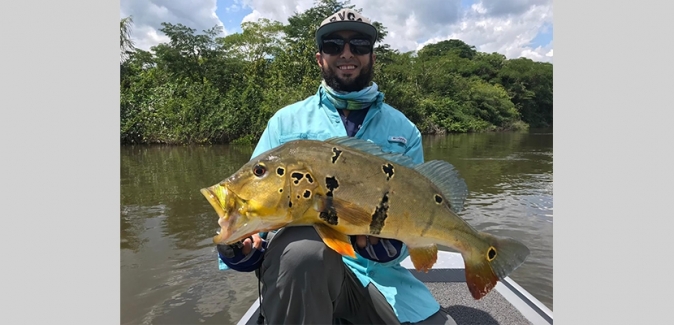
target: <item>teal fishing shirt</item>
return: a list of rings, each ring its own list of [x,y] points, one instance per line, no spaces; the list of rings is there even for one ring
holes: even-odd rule
[[[392,307],[401,322],[420,322],[438,311],[441,307],[425,285],[414,277],[409,271],[399,264],[410,254],[404,244],[402,251],[397,259],[384,263],[375,262],[358,255],[355,259],[344,255],[342,260],[354,273],[365,287],[372,282],[380,291]],[[319,88],[316,94],[304,100],[282,108],[270,119],[252,155],[253,158],[268,150],[293,140],[302,139],[323,140],[337,136],[348,136],[339,113],[330,101],[325,97],[323,88]],[[355,137],[371,141],[380,146],[384,151],[403,154],[412,158],[415,163],[424,162],[420,131],[401,112],[383,102],[383,96],[379,96],[368,112]],[[220,260],[220,269],[227,269],[226,265]]]

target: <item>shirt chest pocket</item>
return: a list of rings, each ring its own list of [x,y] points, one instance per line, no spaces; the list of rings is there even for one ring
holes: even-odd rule
[[[406,144],[401,141],[398,141],[389,139],[389,140],[385,142],[382,146],[383,151],[391,153],[395,153],[404,154],[407,150],[408,149]]]

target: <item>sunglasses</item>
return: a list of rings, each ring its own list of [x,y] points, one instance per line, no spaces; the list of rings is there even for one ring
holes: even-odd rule
[[[325,54],[334,55],[342,53],[347,42],[348,41],[350,48],[351,53],[358,55],[365,55],[371,53],[372,49],[372,44],[368,39],[357,38],[346,40],[338,38],[333,38],[329,39],[324,39],[322,45],[322,50]]]

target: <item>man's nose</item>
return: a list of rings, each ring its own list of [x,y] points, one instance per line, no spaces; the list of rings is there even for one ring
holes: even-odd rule
[[[344,46],[344,48],[340,56],[342,58],[349,58],[353,57],[353,53],[350,50],[350,44],[347,42]]]

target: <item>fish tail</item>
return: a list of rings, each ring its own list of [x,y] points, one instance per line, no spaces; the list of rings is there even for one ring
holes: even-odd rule
[[[478,300],[488,293],[496,284],[500,280],[504,278],[521,265],[529,254],[529,249],[523,244],[513,239],[507,238],[500,238],[487,233],[481,232],[479,235],[486,245],[480,245],[481,249],[476,248],[464,256],[466,280],[469,290],[474,298]]]

